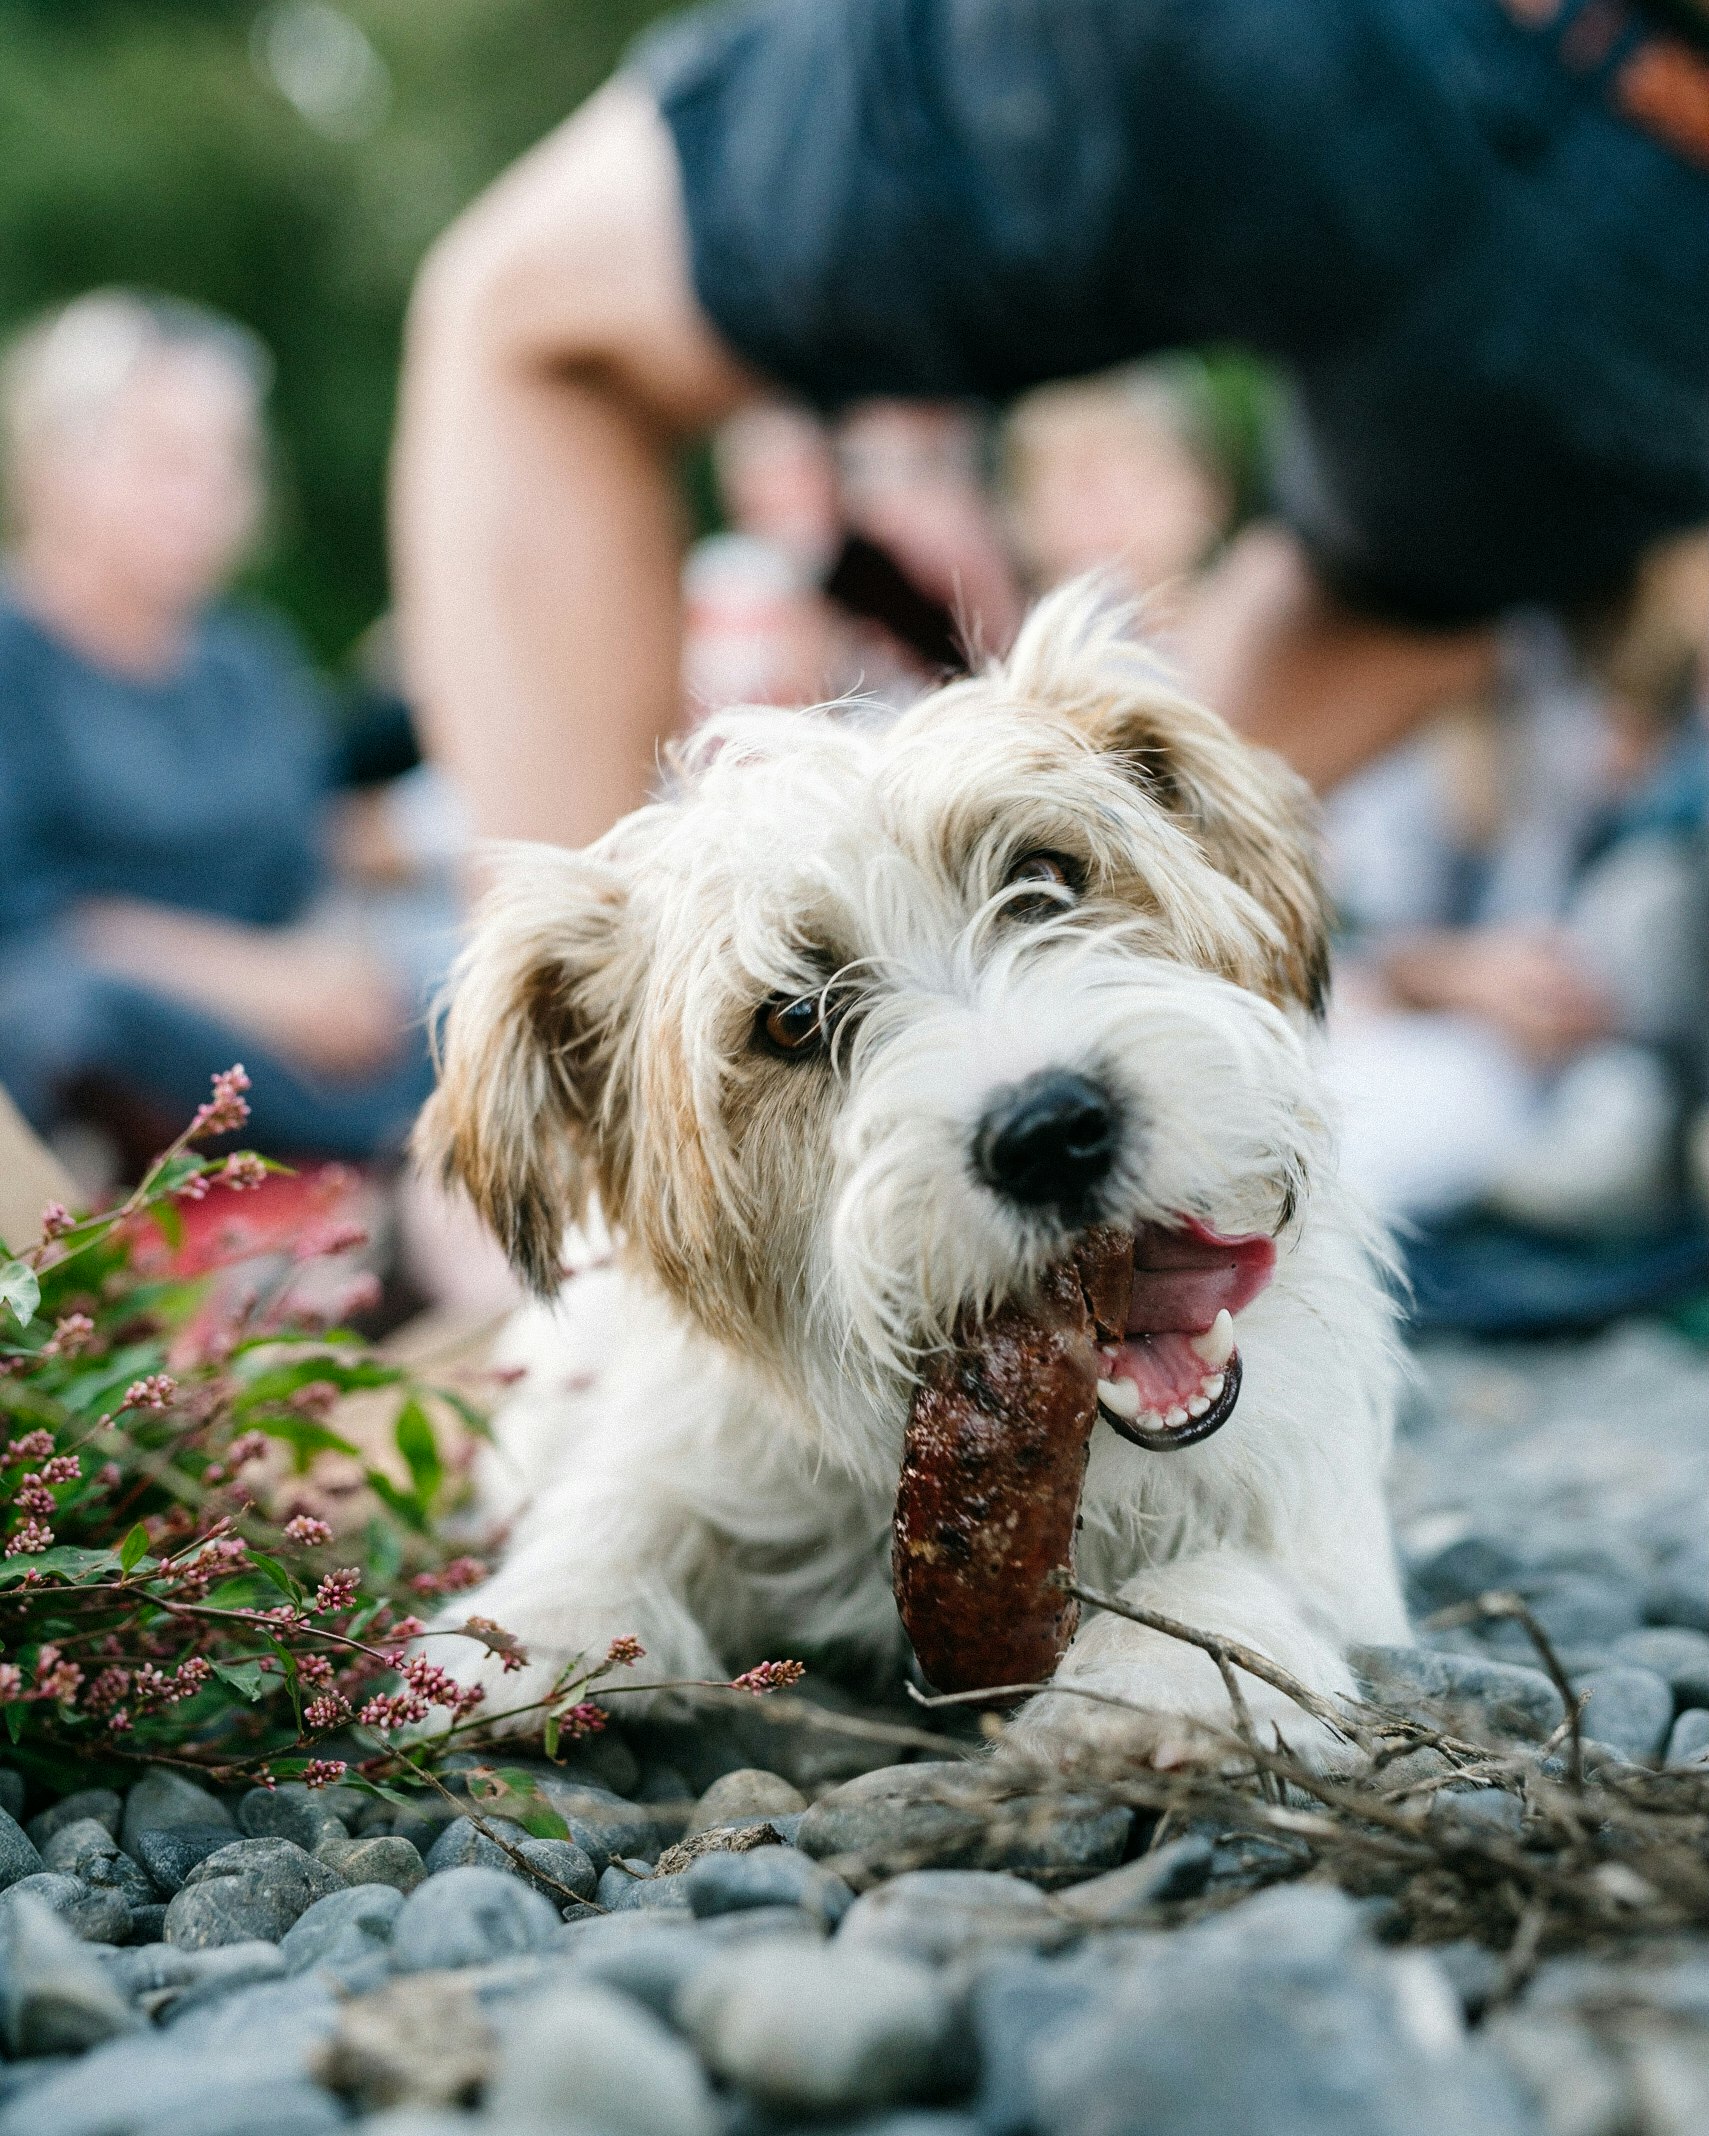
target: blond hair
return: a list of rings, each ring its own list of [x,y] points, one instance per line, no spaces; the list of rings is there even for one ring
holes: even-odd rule
[[[261,340],[243,326],[212,311],[181,300],[107,287],[86,293],[22,330],[0,358],[0,473],[9,491],[18,473],[43,448],[99,424],[149,362],[174,354],[194,354],[217,362],[248,394],[258,414],[272,378],[272,362]]]

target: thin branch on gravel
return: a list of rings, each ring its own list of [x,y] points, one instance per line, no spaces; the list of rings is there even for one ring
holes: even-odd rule
[[[1271,1685],[1337,1735],[1363,1749],[1369,1748],[1364,1733],[1344,1708],[1338,1708],[1270,1659],[1243,1643],[1201,1630],[1166,1615],[1069,1581],[1065,1590],[1084,1604],[1116,1615],[1202,1650],[1220,1667],[1230,1664]]]
[[[410,1772],[433,1787],[459,1815],[467,1818],[477,1831],[500,1849],[530,1884],[544,1884],[567,1901],[602,1912],[596,1901],[585,1900],[535,1865],[486,1821],[474,1806],[472,1800],[454,1795],[431,1769],[418,1764],[402,1748],[391,1752]]]

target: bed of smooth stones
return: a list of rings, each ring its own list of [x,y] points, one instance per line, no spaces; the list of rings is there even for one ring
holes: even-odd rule
[[[1154,1840],[1146,1818],[1093,1793],[1013,1791],[995,1810],[979,1764],[910,1757],[865,1740],[767,1724],[754,1719],[658,1725],[590,1745],[536,1776],[570,1836],[549,1840],[443,1799],[406,1811],[348,1789],[213,1794],[170,1772],[41,1804],[0,1768],[0,2136],[309,2136],[350,2127],[382,2136],[766,2136],[848,2130],[883,2136],[1460,2136],[1679,2136],[1709,2128],[1709,1937],[1608,1957],[1549,1956],[1509,1995],[1496,1956],[1468,1942],[1429,1950],[1384,1943],[1386,1901],[1350,1898],[1322,1881],[1277,1882],[1274,1849],[1205,1824]],[[1658,1334],[1631,1331],[1567,1352],[1433,1354],[1409,1411],[1395,1483],[1399,1525],[1420,1620],[1498,1585],[1523,1590],[1585,1686],[1594,1757],[1686,1762],[1709,1747],[1709,1370]],[[1372,1695],[1494,1740],[1540,1741],[1561,1718],[1559,1696],[1510,1622],[1426,1631],[1429,1644],[1359,1656]],[[1516,1819],[1515,1797],[1445,1797],[1445,1814]]]

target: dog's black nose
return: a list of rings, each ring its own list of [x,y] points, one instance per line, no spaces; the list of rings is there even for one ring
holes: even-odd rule
[[[992,1189],[1013,1202],[1032,1207],[1072,1208],[1082,1204],[1112,1170],[1120,1143],[1120,1119],[1110,1094],[1089,1078],[1066,1070],[1043,1071],[998,1094],[984,1114],[974,1138],[973,1157],[978,1176]]]

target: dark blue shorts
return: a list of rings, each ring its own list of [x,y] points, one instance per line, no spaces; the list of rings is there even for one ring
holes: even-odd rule
[[[1006,396],[1031,384],[1182,344],[1242,343],[1282,363],[1293,385],[1293,413],[1278,470],[1278,503],[1336,584],[1368,606],[1427,621],[1466,621],[1530,599],[1570,603],[1615,589],[1646,541],[1709,517],[1709,175],[1614,113],[1606,66],[1577,72],[1491,0],[760,0],[672,23],[637,54],[681,155],[698,294],[727,340],[762,372],[826,405],[865,394]]]

